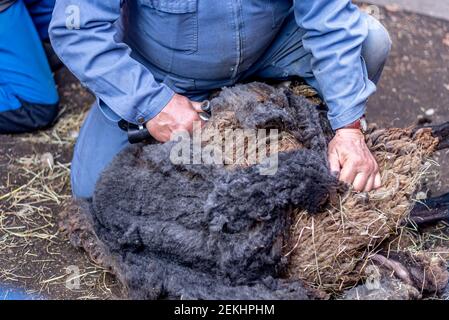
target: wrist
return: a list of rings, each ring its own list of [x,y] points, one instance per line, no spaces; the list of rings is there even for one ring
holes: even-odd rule
[[[139,116],[135,122],[138,125],[146,125],[146,123],[153,119],[157,116],[168,106],[175,96],[176,94],[172,89],[165,85],[161,85],[162,88],[158,94],[151,99],[150,106],[146,106],[145,109],[140,112]]]
[[[360,129],[344,128],[339,128],[341,129],[337,129],[335,133],[335,137],[347,139],[347,138],[356,139],[361,139],[365,140],[365,136]]]
[[[354,130],[364,134],[367,132],[368,128],[368,125],[365,117],[363,114],[363,116],[356,120],[336,130],[337,131],[343,130],[347,131],[348,130]]]

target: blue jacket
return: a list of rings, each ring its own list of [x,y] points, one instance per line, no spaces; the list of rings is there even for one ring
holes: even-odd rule
[[[276,36],[284,19],[293,8],[298,25],[306,31],[303,40],[304,47],[313,54],[312,69],[321,93],[330,109],[329,118],[334,129],[347,124],[352,115],[362,113],[368,98],[375,90],[375,86],[363,72],[363,62],[361,58],[361,45],[367,36],[368,28],[357,7],[347,0],[129,0],[57,0],[50,28],[50,36],[56,51],[67,66],[104,103],[122,118],[132,123],[147,121],[159,113],[173,96],[173,84],[188,91],[212,89],[207,86],[212,82],[216,88],[225,85],[230,85],[261,56]]]

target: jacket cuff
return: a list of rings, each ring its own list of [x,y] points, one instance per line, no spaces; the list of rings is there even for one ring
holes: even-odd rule
[[[176,93],[174,91],[164,84],[161,84],[157,89],[157,94],[144,100],[150,101],[147,103],[143,104],[133,107],[131,105],[121,109],[117,108],[113,108],[108,105],[100,99],[100,106],[104,114],[116,121],[123,119],[130,123],[135,124],[142,124],[150,120],[160,113],[162,109],[166,106]]]
[[[357,106],[355,106],[346,110],[341,114],[335,117],[329,119],[332,129],[335,130],[342,128],[348,125],[361,118],[366,112],[366,104],[364,103]]]
[[[142,106],[137,109],[136,118],[133,122],[138,124],[147,122],[159,114],[171,100],[175,94],[175,92],[165,84],[161,84],[161,88],[157,95],[152,98],[149,106]]]

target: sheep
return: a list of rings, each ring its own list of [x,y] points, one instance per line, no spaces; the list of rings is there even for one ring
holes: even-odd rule
[[[289,89],[277,88],[261,83],[252,83],[223,89],[211,102],[213,109],[212,117],[203,130],[209,138],[212,131],[221,132],[224,140],[227,129],[278,129],[279,150],[269,150],[270,155],[278,155],[278,169],[275,175],[260,175],[264,163],[248,164],[245,160],[229,165],[198,164],[188,165],[172,163],[170,155],[177,142],[132,146],[120,153],[103,173],[97,184],[94,198],[79,204],[78,210],[68,210],[63,220],[65,228],[76,246],[85,248],[92,258],[111,269],[125,285],[131,298],[146,299],[176,298],[191,299],[302,299],[325,297],[315,287],[328,291],[340,291],[357,283],[362,277],[361,273],[383,241],[396,234],[401,222],[407,217],[414,205],[410,198],[417,188],[423,169],[423,160],[437,148],[440,140],[432,135],[432,128],[371,130],[367,141],[382,169],[384,185],[380,190],[359,194],[339,182],[329,171],[327,160],[327,145],[333,135],[324,111]],[[206,138],[202,144],[220,149],[223,142]]]

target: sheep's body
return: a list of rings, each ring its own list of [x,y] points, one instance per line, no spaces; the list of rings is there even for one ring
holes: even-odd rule
[[[426,130],[421,130],[416,137],[411,130],[376,130],[370,134],[368,142],[380,164],[383,175],[384,188],[367,195],[341,191],[339,205],[321,206],[337,189],[336,179],[330,175],[327,165],[327,144],[332,135],[327,121],[312,104],[284,89],[276,89],[267,85],[255,83],[223,90],[213,101],[213,117],[203,131],[243,128],[249,129],[276,128],[280,130],[279,169],[274,176],[260,176],[259,165],[247,166],[175,165],[168,159],[173,142],[161,145],[134,146],[122,152],[102,175],[92,201],[82,213],[69,216],[67,227],[77,245],[83,247],[102,263],[110,266],[128,288],[131,297],[144,298],[281,299],[310,297],[299,280],[322,288],[337,290],[356,283],[361,278],[360,271],[369,255],[383,240],[396,233],[399,222],[406,217],[412,205],[411,196],[419,182],[423,159],[430,155],[438,141]],[[216,141],[205,140],[204,144],[215,145]],[[288,260],[288,272],[283,273]]]

